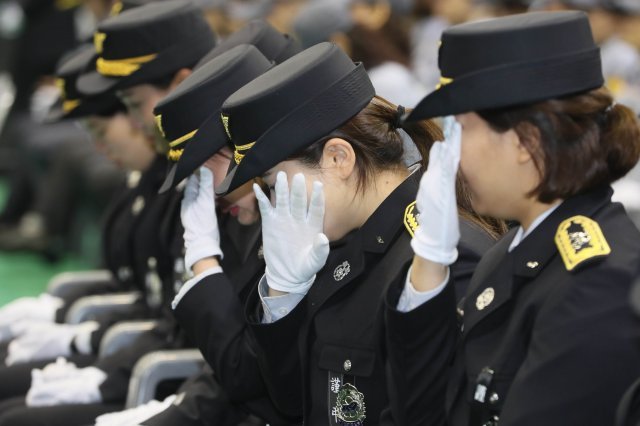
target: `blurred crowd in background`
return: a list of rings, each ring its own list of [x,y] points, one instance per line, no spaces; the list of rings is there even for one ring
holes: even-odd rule
[[[0,0],[0,174],[7,187],[6,201],[0,215],[0,251],[35,251],[53,262],[65,253],[79,249],[82,233],[89,227],[95,227],[112,194],[125,177],[126,160],[93,143],[82,125],[72,121],[47,124],[47,113],[61,93],[53,74],[64,53],[83,42],[89,41],[98,23],[109,16],[118,5],[112,0]],[[441,32],[449,26],[467,21],[534,10],[580,9],[588,13],[596,40],[601,47],[607,85],[618,100],[640,113],[640,0],[263,0],[197,0],[219,37],[223,38],[251,19],[264,18],[280,31],[295,36],[304,48],[325,40],[335,42],[356,61],[363,61],[378,94],[398,104],[412,107],[438,84],[440,77],[436,62]],[[618,198],[637,210],[640,206],[640,173],[637,168],[616,186]]]

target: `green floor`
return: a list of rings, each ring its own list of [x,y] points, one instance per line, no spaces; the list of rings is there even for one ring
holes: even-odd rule
[[[74,270],[84,270],[92,268],[95,263],[95,255],[98,243],[98,226],[96,222],[84,227],[81,237],[82,243],[81,253],[65,255],[62,260],[56,263],[50,263],[44,260],[41,256],[27,253],[8,253],[0,252],[0,306],[18,297],[36,295],[44,290],[51,277],[60,272]],[[0,180],[0,207],[1,209],[6,195],[6,185]]]
[[[12,254],[0,253],[0,306],[18,297],[25,296],[36,295],[45,289],[49,279],[57,273],[65,271],[87,269],[88,265],[82,260],[71,256],[63,261],[53,264],[45,262],[38,255],[22,254]]]

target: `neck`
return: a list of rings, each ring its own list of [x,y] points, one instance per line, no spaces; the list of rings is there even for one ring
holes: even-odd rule
[[[352,202],[354,223],[353,229],[360,228],[378,208],[382,203],[408,176],[408,172],[404,169],[401,171],[394,171],[379,173],[375,178],[367,187],[363,196],[358,198]]]
[[[530,205],[525,209],[523,211],[516,219],[520,224],[525,232],[526,232],[534,221],[538,217],[546,211],[555,206],[559,204],[562,200],[555,200],[550,203],[542,203],[538,201],[532,201]]]

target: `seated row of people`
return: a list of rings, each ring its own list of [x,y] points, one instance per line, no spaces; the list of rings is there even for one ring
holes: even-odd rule
[[[39,316],[16,304],[7,310],[8,365],[0,374],[23,384],[0,401],[0,424],[89,424],[101,413],[122,410],[132,366],[149,350],[197,346],[210,367],[184,384],[176,395],[158,404],[97,418],[100,425],[218,424],[445,425],[613,424],[618,403],[637,375],[639,326],[627,298],[640,273],[640,235],[620,205],[612,202],[610,184],[627,173],[640,159],[640,127],[633,111],[614,101],[603,85],[599,48],[595,47],[586,15],[578,12],[533,13],[455,26],[444,32],[440,49],[441,84],[412,110],[378,97],[363,65],[352,61],[336,44],[322,42],[302,51],[289,38],[256,21],[217,44],[200,11],[187,1],[172,0],[134,8],[102,23],[95,35],[95,46],[80,50],[69,61],[75,70],[65,81],[66,119],[85,106],[115,101],[116,110],[88,108],[81,115],[101,139],[130,160],[154,148],[138,184],[117,208],[123,232],[104,234],[130,269],[128,284],[120,266],[110,268],[116,280],[108,290],[137,289],[144,294],[135,318],[159,318],[158,326],[115,355],[95,359],[95,343],[106,326],[122,316],[74,326],[27,322]],[[118,99],[127,107],[126,132],[143,132],[139,151],[116,145],[111,138],[123,111]],[[56,310],[70,302],[43,296],[34,306]],[[71,362],[30,372],[52,360],[32,363],[37,358],[64,356]],[[408,145],[420,153],[419,161],[409,161]],[[24,356],[39,338],[46,344]],[[149,192],[135,192],[148,180]]]

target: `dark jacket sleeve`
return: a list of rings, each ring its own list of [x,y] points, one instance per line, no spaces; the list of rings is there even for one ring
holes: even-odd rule
[[[455,285],[456,301],[464,297],[476,267],[482,256],[495,244],[496,240],[483,230],[476,225],[462,218],[459,223],[461,237],[458,246],[458,257],[455,263],[450,266],[451,275]]]
[[[437,296],[413,310],[405,313],[396,309],[405,281],[400,279],[397,285],[390,288],[386,300],[386,316],[388,361],[388,389],[390,401],[390,412],[393,420],[386,419],[384,424],[405,425],[429,425],[436,426],[445,424],[445,398],[450,366],[455,350],[457,334],[457,323],[455,310],[456,302],[453,282],[448,282],[446,288]]]
[[[301,420],[303,413],[303,393],[299,390],[303,383],[299,344],[301,324],[306,319],[306,304],[303,299],[289,314],[275,322],[267,324],[262,324],[262,307],[257,288],[249,298],[247,306],[247,315],[259,352],[260,367],[267,387],[268,393],[278,409],[292,421]],[[269,348],[264,351],[260,348]]]
[[[386,414],[393,417],[392,423],[396,425],[411,425],[418,424],[439,425],[445,423],[445,398],[450,366],[455,353],[456,342],[459,333],[456,309],[457,301],[464,297],[476,267],[483,254],[495,244],[495,240],[486,232],[465,219],[460,219],[461,238],[458,247],[458,257],[455,263],[450,266],[450,279],[442,293],[412,311],[404,313],[397,310],[397,305],[405,284],[406,274],[389,290],[386,300],[386,315],[389,381],[389,394],[391,406]]]
[[[613,424],[615,409],[625,390],[640,373],[640,349],[637,343],[640,339],[640,321],[634,316],[628,303],[631,278],[612,268],[594,268],[586,277],[576,274],[571,283],[557,286],[553,294],[548,295],[549,302],[538,315],[530,340],[526,356],[508,391],[508,397],[504,402],[500,422],[500,426],[567,425],[596,425]],[[615,362],[603,364],[603,360],[615,360]],[[584,407],[599,407],[585,411]]]
[[[232,284],[224,273],[218,273],[204,278],[191,289],[178,304],[175,311],[176,318],[196,344],[213,370],[232,401],[240,402],[259,397],[265,394],[264,384],[261,377],[256,354],[252,348],[249,328],[247,327],[241,302]]]

